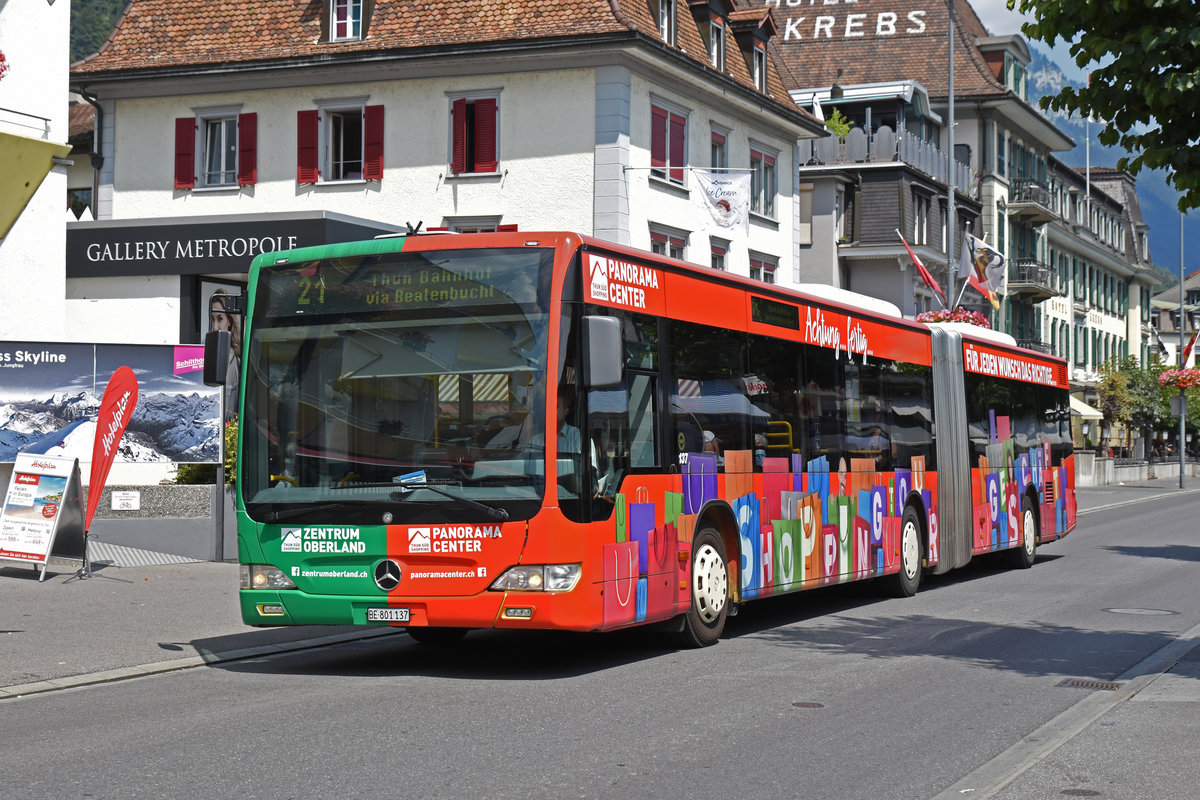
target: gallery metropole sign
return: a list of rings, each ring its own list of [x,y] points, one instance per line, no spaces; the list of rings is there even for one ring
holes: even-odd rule
[[[392,231],[391,227],[365,220],[323,212],[295,214],[117,220],[67,223],[67,278],[166,275],[236,274],[248,273],[251,260],[263,253],[336,242],[364,239]]]

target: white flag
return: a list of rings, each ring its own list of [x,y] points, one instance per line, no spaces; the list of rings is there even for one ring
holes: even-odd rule
[[[733,233],[748,234],[751,177],[748,172],[730,173],[693,170],[692,174],[695,179],[698,191],[694,195],[703,212],[703,223],[700,230],[728,236]]]
[[[1002,287],[1006,269],[1006,259],[1000,252],[971,234],[965,233],[958,276],[961,279],[973,277],[993,292],[998,292]]]

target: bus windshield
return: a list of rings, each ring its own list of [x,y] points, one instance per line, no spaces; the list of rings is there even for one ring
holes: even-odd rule
[[[362,247],[362,254],[264,266],[257,285],[247,346],[240,482],[248,515],[269,521],[303,513],[307,521],[430,523],[478,520],[482,512],[497,519],[530,518],[540,507],[544,486],[544,410],[551,248],[527,248],[406,252],[396,240]]]

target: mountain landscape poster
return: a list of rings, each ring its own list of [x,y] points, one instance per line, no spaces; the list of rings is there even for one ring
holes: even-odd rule
[[[79,459],[82,464],[90,462],[101,392],[119,366],[130,366],[141,388],[137,406],[119,447],[117,461],[127,462],[215,463],[218,459],[220,430],[219,391],[202,383],[202,349],[193,345],[128,345],[27,342],[0,342],[0,462],[14,462],[18,452]]]

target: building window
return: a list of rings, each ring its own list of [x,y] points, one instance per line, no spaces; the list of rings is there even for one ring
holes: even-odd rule
[[[913,189],[913,219],[912,244],[918,244],[923,245],[928,244],[928,221],[930,210],[931,200],[928,195]]]
[[[810,183],[800,184],[797,199],[798,218],[797,243],[803,245],[811,245],[813,241],[813,202],[814,184]]]
[[[380,180],[383,176],[383,146],[384,122],[383,105],[365,106],[360,100],[325,104],[316,110],[298,111],[298,179],[300,183],[330,182],[358,180]]]
[[[451,100],[451,173],[456,174],[489,174],[498,172],[499,135],[497,96],[461,97]]]
[[[757,256],[752,254],[749,259],[750,271],[750,278],[772,284],[776,282],[775,275],[777,264],[777,260],[773,258],[761,256]]]
[[[769,217],[774,217],[775,211],[775,199],[777,191],[776,160],[775,155],[752,148],[750,156],[751,180],[751,211]]]
[[[651,229],[650,234],[652,252],[678,259],[683,259],[686,242],[686,234],[662,229]]]
[[[657,24],[660,36],[667,44],[674,45],[676,40],[676,9],[675,0],[651,0],[651,5]]]
[[[767,91],[767,65],[765,44],[760,42],[755,42],[752,55],[752,69],[755,88],[764,93]]]
[[[687,117],[680,113],[666,109],[658,105],[651,105],[651,174],[678,184],[683,184],[686,161],[686,135]]]
[[[242,114],[237,107],[231,108],[199,110],[195,117],[178,118],[175,122],[175,189],[212,188],[230,188],[256,184],[257,115],[253,113]]]
[[[711,167],[718,169],[723,169],[728,167],[728,154],[725,134],[714,130],[711,135]]]
[[[714,270],[723,271],[727,270],[727,262],[729,243],[719,239],[711,238],[711,266]]]
[[[331,26],[330,37],[333,41],[356,40],[361,39],[362,11],[362,0],[331,0]]]
[[[515,232],[519,230],[518,224],[500,224],[500,216],[494,217],[446,218],[442,226],[426,228],[430,232],[484,233],[495,232]]]
[[[713,68],[721,72],[725,72],[725,46],[723,21],[719,18],[712,18],[709,23],[709,51],[710,63]]]

